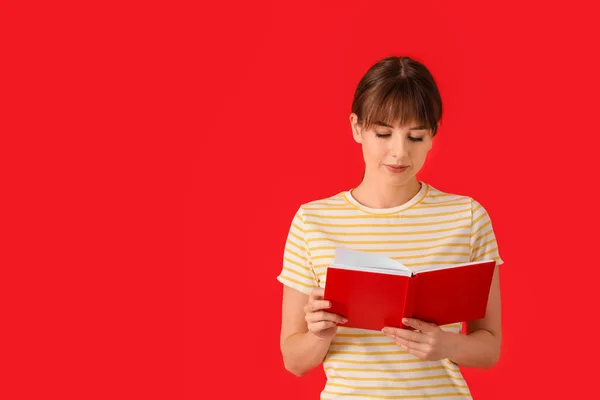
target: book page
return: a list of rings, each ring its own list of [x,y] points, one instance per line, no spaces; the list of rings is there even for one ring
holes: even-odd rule
[[[415,271],[414,270],[414,274],[424,273],[434,271],[454,268],[458,268],[467,266],[487,263],[493,260],[483,260],[485,261],[480,261],[463,263],[459,263],[452,265],[440,265],[428,266],[420,268]]]
[[[359,251],[337,247],[333,267],[343,269],[384,273],[399,275],[411,276],[411,271],[404,265],[390,258],[380,254]]]

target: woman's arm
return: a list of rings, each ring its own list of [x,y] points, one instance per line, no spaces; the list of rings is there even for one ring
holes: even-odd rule
[[[317,287],[310,296],[284,285],[283,293],[282,318],[280,345],[285,367],[289,371],[298,376],[304,375],[321,363],[325,357],[331,342],[337,330],[337,323],[344,323],[343,318],[338,315],[322,311],[330,306],[329,302],[322,299],[323,289]]]
[[[447,357],[452,361],[461,366],[469,368],[480,368],[484,369],[489,368],[496,364],[500,358],[501,342],[501,300],[499,276],[499,269],[496,267],[493,275],[485,318],[467,323],[467,335],[456,335],[453,345]]]

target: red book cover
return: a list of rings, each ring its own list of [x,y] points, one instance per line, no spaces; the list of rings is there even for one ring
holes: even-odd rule
[[[382,255],[338,248],[334,263],[327,270],[324,298],[332,302],[332,306],[328,311],[339,314],[347,318],[348,322],[342,326],[380,331],[384,326],[405,327],[401,322],[403,317],[410,317],[440,325],[483,318],[485,314],[491,282],[496,262],[492,260],[434,267],[424,270],[413,272],[400,263]]]

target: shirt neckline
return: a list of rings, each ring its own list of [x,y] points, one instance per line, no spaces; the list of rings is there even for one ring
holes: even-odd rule
[[[347,202],[359,209],[367,213],[380,215],[391,214],[396,214],[400,212],[404,211],[422,201],[427,195],[429,191],[429,185],[423,182],[419,182],[421,186],[420,190],[409,200],[401,205],[389,208],[374,208],[368,207],[362,204],[356,200],[352,194],[352,188],[344,193],[344,197]]]

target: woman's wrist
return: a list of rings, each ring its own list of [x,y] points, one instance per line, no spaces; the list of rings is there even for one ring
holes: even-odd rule
[[[449,332],[445,331],[445,339],[447,343],[446,348],[446,358],[452,361],[459,357],[465,345],[468,345],[468,338],[465,334],[458,332]],[[466,339],[467,343],[464,343]]]

